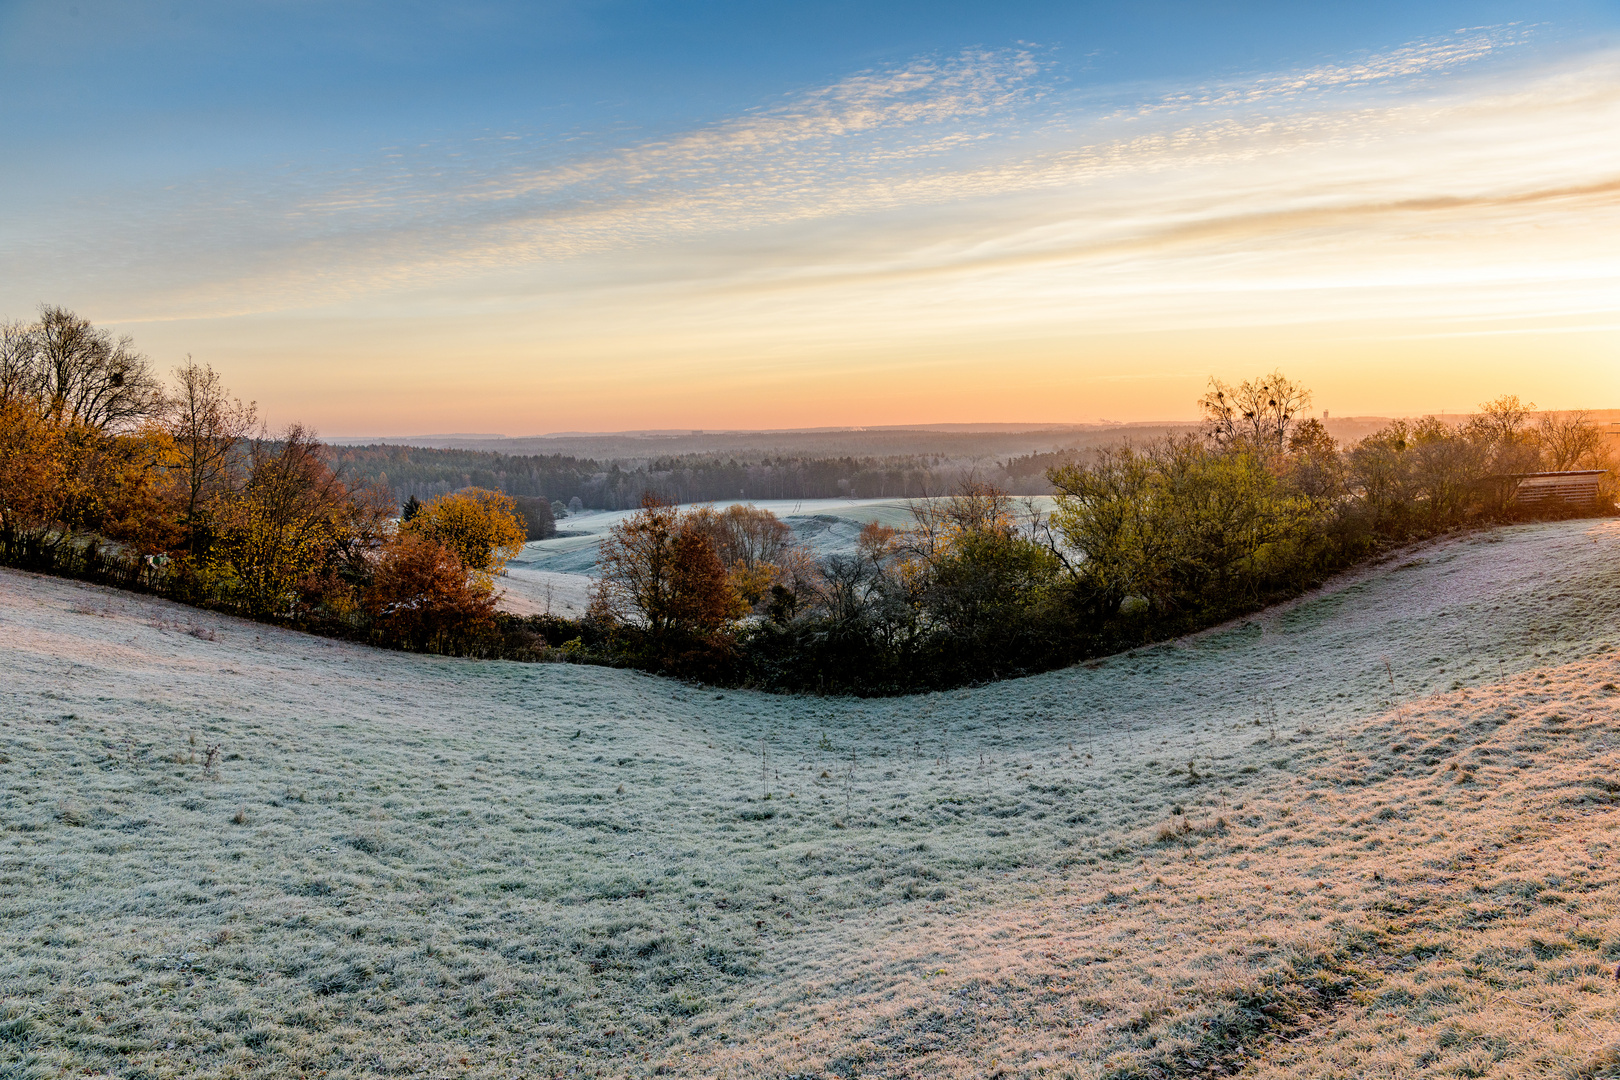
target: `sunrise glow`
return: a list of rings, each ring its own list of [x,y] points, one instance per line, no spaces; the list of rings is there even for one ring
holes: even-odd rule
[[[19,4],[2,15],[7,115],[37,156],[8,162],[0,312],[22,318],[42,302],[64,303],[126,333],[165,366],[188,353],[212,363],[278,422],[299,417],[332,434],[720,428],[1187,417],[1207,376],[1287,366],[1337,413],[1456,412],[1508,387],[1546,407],[1620,406],[1620,139],[1620,55],[1599,12],[1570,13],[1567,25],[1507,19],[1460,29],[1389,17],[1352,48],[1276,49],[1272,62],[1216,51],[1174,73],[1092,68],[1078,27],[1066,39],[933,42],[910,53],[892,44],[876,62],[822,55],[775,86],[754,71],[694,105],[647,118],[648,102],[579,104],[556,82],[519,101],[486,88],[441,116],[387,107],[357,126],[340,97],[326,110],[280,73],[259,87],[227,86],[226,104],[182,103],[162,122],[112,99],[117,88],[93,79],[80,88],[75,123],[106,138],[111,169],[86,168],[86,147],[24,115],[23,87],[69,27],[90,38],[89,54],[129,63],[138,44],[183,57],[211,42],[242,49],[244,28],[189,17],[151,24],[89,4]],[[232,121],[244,110],[268,129],[257,146]],[[152,76],[136,84],[152,97],[180,91]],[[407,99],[426,92],[396,71]]]

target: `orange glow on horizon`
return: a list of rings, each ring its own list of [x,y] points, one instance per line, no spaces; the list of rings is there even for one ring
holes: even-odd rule
[[[267,258],[234,276],[132,281],[71,306],[125,331],[164,363],[188,353],[213,364],[276,424],[298,418],[331,435],[768,428],[936,423],[1187,419],[1209,375],[1240,379],[1279,366],[1314,389],[1317,409],[1368,416],[1463,411],[1506,391],[1551,409],[1620,407],[1620,138],[1620,58],[1604,52],[1382,98],[1329,89],[1275,106],[1192,103],[1088,120],[972,157],[923,152],[848,175],[832,170],[837,154],[779,128],[792,118],[738,120],[748,139],[712,132],[443,197],[456,205],[512,204],[509,215],[443,239],[411,233]],[[646,192],[565,213],[520,213],[530,192],[635,168]]]

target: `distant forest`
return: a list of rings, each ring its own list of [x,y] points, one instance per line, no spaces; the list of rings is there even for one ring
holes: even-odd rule
[[[468,487],[496,490],[514,497],[536,497],[569,504],[576,497],[585,509],[618,510],[637,508],[647,492],[674,503],[833,498],[905,498],[939,493],[955,486],[970,472],[1012,494],[1045,494],[1051,490],[1044,471],[1077,455],[1061,452],[977,465],[934,455],[821,458],[773,455],[750,461],[696,454],[626,461],[601,461],[564,455],[508,455],[495,452],[380,445],[326,447],[329,465],[351,486],[386,486],[399,504],[411,498],[425,500]]]

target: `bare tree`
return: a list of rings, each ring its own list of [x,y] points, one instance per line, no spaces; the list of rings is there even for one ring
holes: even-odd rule
[[[100,431],[124,427],[157,413],[162,401],[161,389],[146,357],[134,350],[131,337],[115,338],[63,307],[42,306],[40,321],[32,329],[42,404],[55,422],[77,422]]]
[[[738,504],[714,514],[712,536],[723,564],[729,568],[739,563],[750,569],[779,562],[793,542],[792,530],[771,512],[751,505]]]
[[[1005,492],[970,473],[959,481],[955,491],[949,495],[931,496],[925,492],[921,498],[906,500],[903,504],[915,523],[914,527],[895,538],[900,550],[906,554],[931,562],[949,550],[951,538],[967,533],[994,531],[1010,534],[1016,527],[1014,520],[1014,500]]]
[[[1529,417],[1535,408],[1534,403],[1522,403],[1516,395],[1503,395],[1480,406],[1481,412],[1470,419],[1463,432],[1481,448],[1486,457],[1488,472],[1499,475],[1538,471],[1541,466],[1541,448],[1528,424]]]
[[[1521,437],[1530,414],[1536,407],[1533,402],[1523,403],[1515,394],[1501,396],[1480,406],[1480,413],[1472,419],[1471,425],[1493,443],[1510,443]]]
[[[1345,459],[1321,420],[1311,417],[1296,424],[1289,438],[1284,473],[1293,489],[1320,505],[1328,505],[1336,501],[1345,489]]]
[[[1580,411],[1561,415],[1550,413],[1544,415],[1537,424],[1536,435],[1548,465],[1553,471],[1563,471],[1576,468],[1582,461],[1596,457],[1602,448],[1603,437],[1599,428],[1588,421],[1586,412]]]
[[[1247,442],[1263,453],[1282,453],[1296,418],[1310,407],[1311,391],[1286,377],[1279,370],[1258,378],[1245,381],[1234,388],[1215,378],[1210,378],[1209,389],[1198,402],[1205,415],[1206,434],[1217,446],[1227,446],[1237,442]]]
[[[256,403],[245,404],[229,397],[217,373],[208,365],[199,365],[188,356],[185,364],[174,368],[176,390],[167,410],[167,427],[177,446],[186,495],[185,521],[193,553],[200,553],[204,537],[199,524],[200,510],[215,496],[232,488],[235,473],[243,465],[241,449],[257,423]]]
[[[38,337],[35,327],[18,321],[0,322],[0,407],[19,402],[37,403],[42,397],[43,384],[38,357]]]
[[[1408,466],[1413,495],[1426,505],[1431,529],[1443,528],[1463,519],[1481,483],[1490,471],[1489,445],[1458,431],[1438,418],[1430,416],[1420,420],[1411,430]]]

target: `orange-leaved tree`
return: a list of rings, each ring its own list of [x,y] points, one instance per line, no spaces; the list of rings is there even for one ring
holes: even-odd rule
[[[92,459],[87,464],[95,496],[85,523],[101,534],[126,546],[138,555],[165,554],[183,547],[185,536],[179,513],[183,498],[178,472],[179,458],[175,444],[166,429],[150,421],[127,435],[94,439]]]
[[[736,504],[719,511],[706,507],[695,508],[684,515],[685,528],[706,535],[725,569],[729,585],[748,609],[757,609],[773,592],[773,586],[782,585],[793,590],[809,572],[810,563],[793,544],[793,536],[789,527],[770,511],[747,504]]]
[[[0,552],[8,563],[16,565],[48,558],[54,546],[64,541],[65,533],[58,526],[67,513],[69,467],[67,442],[61,428],[26,401],[15,400],[0,403]]]
[[[442,652],[463,652],[493,634],[495,603],[492,591],[471,580],[460,555],[431,537],[405,530],[385,543],[364,600],[377,636],[384,645]]]
[[[683,513],[651,493],[644,495],[640,511],[615,527],[601,546],[598,562],[601,574],[593,589],[591,613],[609,623],[640,625],[657,644],[672,637],[714,632],[747,610],[727,579],[727,573],[708,529],[709,518],[700,512]]]

